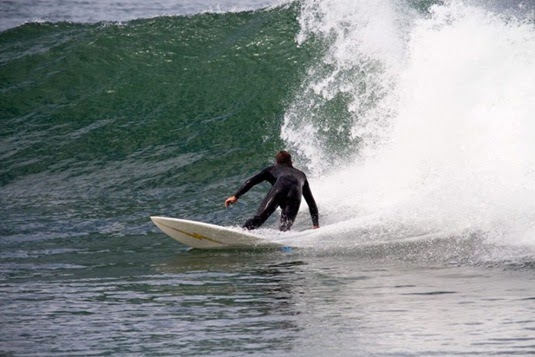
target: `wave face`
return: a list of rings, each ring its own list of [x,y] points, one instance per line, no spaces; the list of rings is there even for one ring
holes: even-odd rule
[[[3,221],[3,235],[31,234],[53,236],[59,232],[73,234],[83,231],[141,232],[149,228],[148,215],[158,213],[224,222],[227,217],[213,217],[214,212],[219,212],[225,196],[231,193],[243,178],[271,160],[273,151],[283,145],[279,135],[281,123],[289,96],[298,86],[313,52],[310,46],[297,47],[294,40],[298,29],[297,6],[261,11],[157,18],[132,21],[122,24],[31,23],[0,33],[1,54],[0,66],[2,108],[0,189],[3,203],[2,212],[9,222]],[[35,222],[36,229],[31,229],[28,220]]]
[[[168,16],[117,23],[29,23],[0,33],[0,94],[1,98],[0,159],[1,234],[12,240],[35,240],[92,233],[127,235],[156,231],[147,216],[157,214],[235,225],[251,214],[263,192],[256,190],[231,211],[221,210],[222,202],[249,175],[271,162],[273,154],[283,146],[293,151],[297,165],[307,170],[322,214],[323,232],[333,238],[337,247],[351,247],[358,243],[396,242],[415,237],[464,238],[476,236],[488,243],[510,246],[534,246],[535,196],[535,122],[535,32],[532,8],[519,2],[434,1],[306,1],[270,9],[244,12],[205,13],[189,16]],[[307,227],[309,219],[304,210],[297,228]]]

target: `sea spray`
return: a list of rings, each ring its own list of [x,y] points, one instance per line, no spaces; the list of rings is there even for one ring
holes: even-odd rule
[[[305,1],[299,18],[301,30],[297,37],[298,44],[310,39],[320,39],[326,49],[324,56],[309,68],[308,75],[297,98],[286,114],[282,129],[282,138],[306,159],[311,170],[317,173],[332,169],[333,164],[338,165],[346,164],[349,158],[362,154],[364,147],[381,142],[385,135],[392,106],[380,105],[388,94],[393,90],[404,54],[406,26],[414,15],[410,9],[388,1],[379,1],[371,3],[364,1]]]
[[[428,12],[419,13],[397,6],[397,2],[384,1],[365,8],[360,2],[334,1],[319,3],[311,0],[302,7],[300,41],[311,35],[323,36],[326,46],[322,63],[311,67],[301,93],[287,112],[281,135],[290,146],[307,158],[310,170],[318,175],[314,187],[328,222],[344,226],[344,232],[356,232],[373,225],[378,231],[376,238],[386,229],[404,236],[433,233],[439,236],[462,236],[476,232],[493,242],[508,244],[535,244],[532,234],[535,215],[535,123],[532,118],[535,108],[535,30],[530,22],[460,1],[431,6]],[[321,110],[334,104],[340,107],[333,111]]]

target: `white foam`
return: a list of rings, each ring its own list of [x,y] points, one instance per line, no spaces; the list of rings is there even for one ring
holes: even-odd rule
[[[430,14],[419,14],[400,7],[396,1],[307,1],[303,7],[301,41],[313,35],[328,38],[329,47],[322,63],[311,69],[294,105],[288,109],[281,136],[294,151],[305,157],[313,175],[312,186],[321,209],[329,223],[345,224],[352,219],[355,230],[372,221],[384,226],[394,224],[412,228],[415,235],[424,232],[479,231],[491,241],[509,245],[520,244],[535,245],[535,117],[535,31],[533,25],[460,1],[449,1],[445,5],[432,7]],[[357,141],[359,153],[327,176],[326,169],[335,162],[337,153],[326,144],[325,124],[335,120],[327,115],[315,118],[317,106],[326,104],[340,93],[350,97],[346,108],[352,121],[347,135]]]

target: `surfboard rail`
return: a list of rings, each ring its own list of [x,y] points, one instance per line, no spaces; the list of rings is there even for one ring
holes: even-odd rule
[[[215,249],[238,248],[244,249],[261,248],[275,248],[283,246],[268,240],[260,236],[238,227],[226,227],[213,224],[183,219],[160,216],[151,216],[150,218],[157,227],[172,238],[185,245],[193,248],[206,249]]]

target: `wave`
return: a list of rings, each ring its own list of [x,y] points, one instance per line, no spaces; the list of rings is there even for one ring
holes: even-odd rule
[[[146,222],[147,210],[209,220],[224,194],[220,188],[233,180],[235,184],[265,162],[267,153],[282,145],[279,135],[280,124],[289,95],[297,86],[314,51],[310,46],[296,47],[294,38],[298,29],[297,6],[262,11],[159,18],[133,21],[123,24],[32,23],[0,33],[0,68],[2,104],[1,156],[0,181],[5,210],[9,216],[27,208],[24,201],[55,212],[65,208],[80,220],[91,217],[95,226],[105,217],[142,221]]]
[[[255,209],[263,190],[251,191],[238,207],[222,211],[222,202],[247,177],[272,161],[273,154],[283,146],[294,152],[296,164],[307,171],[322,214],[322,234],[336,238],[324,249],[351,249],[356,246],[400,244],[414,239],[473,240],[512,247],[534,245],[535,199],[533,125],[535,31],[530,10],[501,2],[481,4],[474,1],[329,1],[304,1],[271,9],[230,13],[205,13],[192,16],[168,16],[117,23],[31,23],[0,33],[0,89],[3,126],[0,130],[0,191],[4,220],[0,227],[3,236],[29,240],[81,234],[137,234],[156,231],[147,217],[153,213],[230,225],[238,224]],[[305,206],[296,228],[303,229],[309,224]]]

